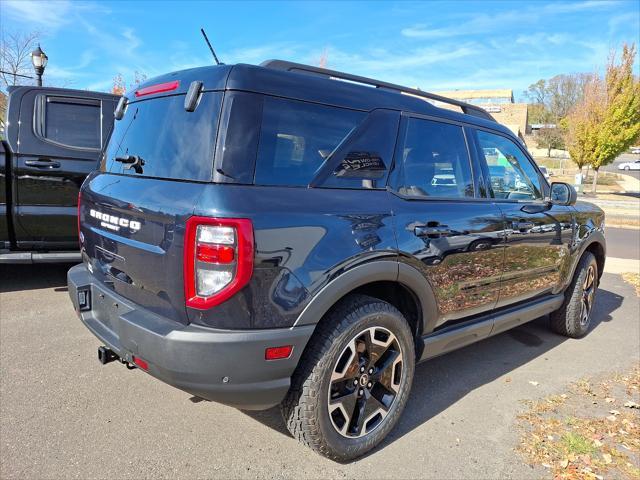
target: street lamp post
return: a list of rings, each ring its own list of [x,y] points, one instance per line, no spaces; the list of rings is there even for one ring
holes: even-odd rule
[[[42,76],[44,72],[48,59],[47,55],[42,51],[39,44],[38,44],[37,48],[31,53],[31,60],[34,67],[35,72],[37,76],[37,85],[42,87]]]

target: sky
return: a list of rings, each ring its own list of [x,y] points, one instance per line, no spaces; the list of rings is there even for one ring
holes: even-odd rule
[[[0,0],[0,28],[3,32],[40,32],[41,46],[50,59],[44,75],[45,83],[83,89],[109,91],[115,74],[122,74],[129,85],[137,71],[150,77],[171,71],[211,64],[213,59],[198,30],[204,26],[221,62],[258,64],[266,59],[277,58],[317,65],[324,56],[327,67],[431,91],[451,89],[511,88],[518,99],[530,83],[559,74],[602,70],[612,49],[619,49],[624,42],[640,42],[640,2],[636,0],[529,1],[355,2],[271,2],[109,1],[93,2],[71,1],[20,1]]]

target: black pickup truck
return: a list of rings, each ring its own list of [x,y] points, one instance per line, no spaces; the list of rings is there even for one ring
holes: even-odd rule
[[[0,145],[0,263],[69,262],[80,260],[77,236],[77,199],[80,187],[85,177],[98,166],[99,156],[113,129],[113,113],[118,100],[117,96],[105,93],[77,90],[28,86],[9,87],[6,123],[6,134]]]

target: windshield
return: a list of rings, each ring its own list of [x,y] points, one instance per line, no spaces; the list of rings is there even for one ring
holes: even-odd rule
[[[222,96],[222,92],[204,92],[194,113],[184,110],[184,95],[173,95],[130,103],[127,107],[124,117],[115,123],[114,131],[107,148],[102,170],[107,172],[152,177],[201,181],[210,181],[212,177],[214,147]]]

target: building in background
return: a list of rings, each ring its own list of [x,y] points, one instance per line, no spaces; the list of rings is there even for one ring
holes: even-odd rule
[[[527,136],[531,133],[528,123],[528,111],[526,103],[514,103],[513,90],[509,89],[496,89],[494,90],[458,90],[434,92],[442,96],[479,106],[484,109],[494,117],[496,121],[507,127],[524,141],[528,140]]]

